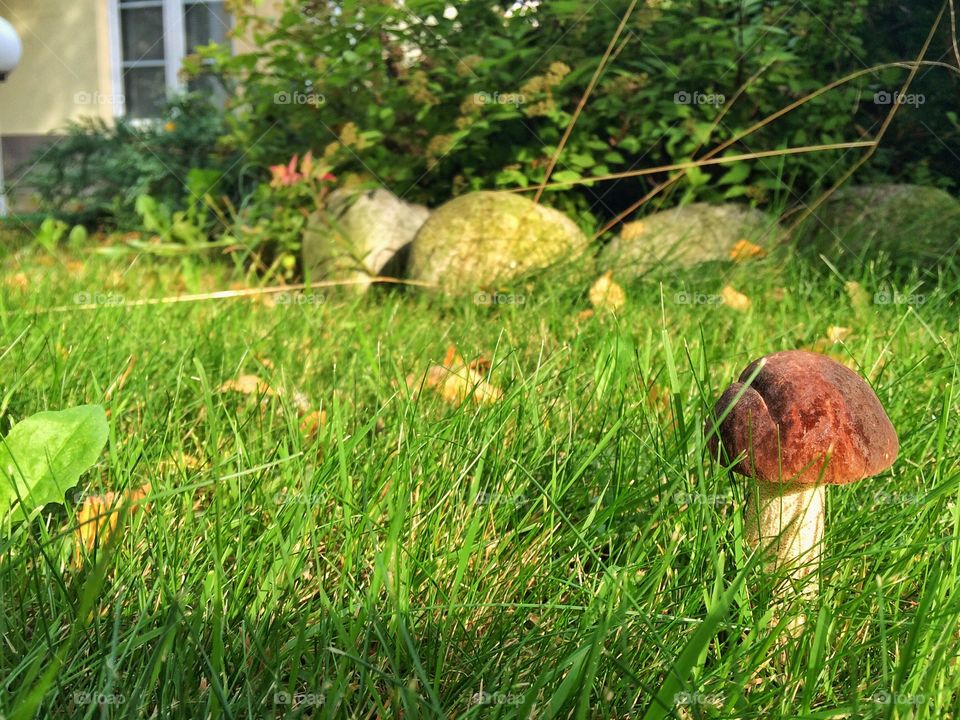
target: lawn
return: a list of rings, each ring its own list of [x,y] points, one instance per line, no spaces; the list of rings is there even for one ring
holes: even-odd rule
[[[341,289],[145,305],[139,299],[212,292],[239,282],[220,260],[55,255],[27,248],[2,259],[2,428],[38,411],[101,402],[110,412],[109,448],[63,506],[51,506],[34,524],[5,527],[0,545],[0,715],[9,718],[533,717],[824,718],[949,717],[960,705],[960,491],[957,272],[944,270],[920,284],[889,275],[882,262],[842,268],[818,257],[773,257],[621,281],[629,299],[622,312],[586,314],[591,277],[561,269],[502,290],[492,303],[408,289],[376,290],[362,299]],[[743,482],[707,456],[703,425],[715,399],[752,359],[777,350],[801,347],[827,352],[868,378],[899,433],[902,453],[891,471],[861,484],[830,488],[819,596],[808,605],[778,606],[742,538]],[[85,551],[77,547],[78,511],[86,497],[147,486],[147,503]],[[451,402],[420,381],[453,347],[503,393],[491,402]],[[718,301],[728,284],[751,299],[745,310]],[[808,619],[796,637],[785,626],[800,613]]]

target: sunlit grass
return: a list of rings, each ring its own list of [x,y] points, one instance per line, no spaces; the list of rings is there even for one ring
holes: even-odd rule
[[[492,307],[415,291],[375,291],[367,298],[319,290],[307,301],[229,300],[136,308],[132,299],[227,288],[227,270],[201,262],[57,257],[28,253],[7,257],[3,271],[3,426],[42,409],[104,401],[113,425],[108,451],[79,489],[85,494],[152,485],[149,509],[134,515],[121,539],[72,566],[75,502],[28,527],[5,528],[0,547],[0,712],[9,717],[47,717],[628,717],[948,717],[958,705],[960,590],[957,276],[918,283],[886,276],[881,265],[836,269],[821,260],[772,258],[622,282],[630,299],[622,314],[584,316],[587,286],[560,273],[501,291],[515,301]],[[706,457],[702,422],[718,393],[756,356],[796,346],[827,351],[868,377],[900,434],[902,453],[892,471],[872,481],[830,490],[820,597],[813,607],[770,612],[771,579],[749,570],[740,528],[743,486]],[[483,356],[505,398],[492,405],[448,405],[428,389],[407,386],[441,360],[451,344],[468,360]],[[241,374],[256,374],[277,393],[255,398],[218,389]],[[750,297],[751,307],[740,313],[716,300],[727,284]],[[328,417],[314,438],[300,428],[303,403]],[[800,637],[789,638],[783,625],[799,611],[809,618]],[[850,328],[841,344],[829,342],[830,327]],[[101,304],[94,310],[77,310],[78,297]]]

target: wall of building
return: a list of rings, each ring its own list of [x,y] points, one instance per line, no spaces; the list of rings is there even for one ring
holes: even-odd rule
[[[3,0],[0,4],[0,15],[10,22],[20,35],[23,45],[23,56],[19,66],[0,87],[0,146],[8,187],[17,183],[16,170],[25,168],[24,164],[36,148],[56,140],[49,135],[59,132],[71,121],[92,116],[109,121],[114,117],[124,88],[114,86],[113,49],[111,39],[111,3],[107,0]],[[281,0],[265,0],[255,7],[257,14],[269,17],[277,15]],[[248,52],[253,38],[243,37],[234,41],[235,52]]]
[[[85,116],[113,117],[111,102],[114,95],[111,83],[106,1],[102,0],[6,0],[0,7],[0,13],[17,29],[23,44],[23,57],[20,65],[0,87],[0,132],[4,135],[41,135],[62,129],[67,122]]]

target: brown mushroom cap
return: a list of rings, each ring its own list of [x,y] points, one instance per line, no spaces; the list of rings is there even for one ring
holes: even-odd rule
[[[719,436],[726,455],[730,460],[745,455],[732,469],[742,474],[764,482],[846,484],[877,474],[890,467],[898,454],[899,444],[896,432],[874,392],[859,375],[827,356],[798,350],[774,353],[751,363],[722,395],[714,408],[714,418],[720,418],[742,390],[742,395],[720,424]],[[712,455],[717,456],[717,434],[712,432],[708,442]],[[744,386],[762,362],[762,367],[745,391]],[[707,431],[711,431],[714,423],[708,422]]]

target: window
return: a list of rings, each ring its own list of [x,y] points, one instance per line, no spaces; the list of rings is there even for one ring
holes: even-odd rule
[[[223,0],[111,0],[116,4],[118,72],[115,76],[123,90],[122,114],[135,120],[159,117],[169,91],[183,88],[179,73],[183,57],[202,45],[214,43],[227,44],[231,20]],[[222,90],[214,78],[204,77],[191,82],[190,90],[203,90],[215,96],[222,96]]]

